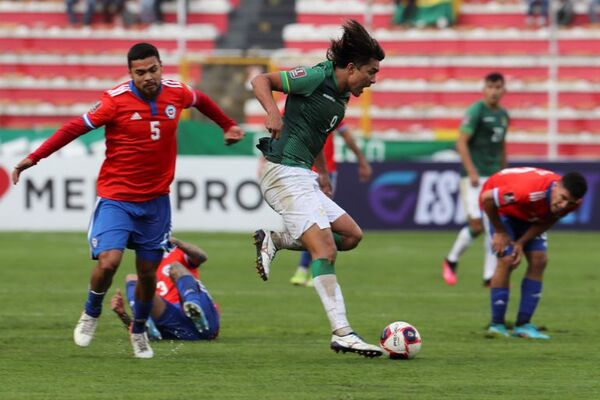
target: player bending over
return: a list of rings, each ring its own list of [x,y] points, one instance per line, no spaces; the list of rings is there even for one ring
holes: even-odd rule
[[[547,240],[546,231],[561,218],[579,207],[587,190],[586,179],[579,172],[569,172],[562,177],[551,171],[535,168],[524,167],[505,169],[491,176],[484,185],[480,197],[480,205],[490,219],[490,236],[492,240],[492,250],[498,255],[498,263],[492,279],[490,295],[492,319],[488,331],[488,335],[509,337],[509,333],[505,323],[505,316],[509,299],[511,273],[519,264],[524,254],[528,264],[521,285],[521,295],[519,309],[513,335],[520,337],[535,339],[549,339],[548,335],[542,333],[530,322],[541,297],[543,276],[547,263]]]

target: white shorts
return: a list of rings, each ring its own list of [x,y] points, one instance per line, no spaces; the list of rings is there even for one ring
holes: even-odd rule
[[[460,196],[463,202],[463,206],[465,211],[466,216],[471,219],[482,219],[482,214],[479,203],[479,196],[483,185],[488,178],[489,177],[479,177],[479,184],[476,188],[472,186],[468,177],[462,177],[460,183]]]
[[[297,239],[315,223],[322,229],[329,228],[331,223],[336,220],[346,212],[320,190],[318,182],[318,174],[305,168],[287,166],[270,162],[267,162],[260,180],[260,185],[263,196],[272,209],[282,216],[286,228],[293,238]]]

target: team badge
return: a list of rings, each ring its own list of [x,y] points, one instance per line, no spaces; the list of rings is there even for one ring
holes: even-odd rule
[[[165,108],[165,113],[169,119],[174,119],[176,116],[176,107],[170,104]]]
[[[306,69],[303,67],[297,67],[289,72],[290,77],[293,79],[299,78],[303,77],[307,75]]]
[[[514,193],[507,193],[503,194],[503,199],[505,204],[510,204],[515,202],[515,197]]]
[[[98,241],[96,237],[93,237],[91,243],[93,248],[97,248],[98,244]]]
[[[102,104],[102,102],[101,101],[97,101],[90,109],[88,113],[90,114],[94,114],[95,112],[101,108]]]

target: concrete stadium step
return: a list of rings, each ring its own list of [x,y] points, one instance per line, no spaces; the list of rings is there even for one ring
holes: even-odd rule
[[[125,54],[113,55],[80,55],[76,54],[68,55],[37,53],[32,54],[4,53],[0,55],[0,77],[40,79],[54,79],[58,78],[71,80],[78,79],[109,79],[115,81],[127,79],[128,73]],[[178,75],[179,67],[176,56],[166,52],[161,52],[161,59],[163,66],[163,74],[173,77]]]
[[[31,27],[54,26],[64,27],[68,26],[65,3],[64,1],[26,2],[1,0],[0,5],[1,25],[23,25]],[[228,14],[234,8],[228,0],[190,0],[187,24],[208,24],[213,26],[222,34],[228,30]],[[164,15],[165,23],[177,23],[177,2],[165,2],[162,7]],[[126,6],[135,14],[139,14],[139,3],[128,1]],[[102,23],[102,15],[99,6],[92,23]],[[84,2],[78,2],[75,7],[76,12],[83,13],[85,6]]]
[[[352,18],[364,24],[367,12],[371,13],[371,25],[372,29],[389,28],[393,26],[392,21],[395,9],[393,2],[381,3],[373,2],[370,7],[366,1],[362,0],[296,0],[297,22],[302,24],[327,25],[341,23],[345,19]],[[498,2],[494,1],[482,2],[466,1],[461,4],[456,26],[461,27],[506,28],[526,28],[526,13],[527,7],[525,2]],[[587,5],[583,2],[575,2],[575,18],[571,26],[585,25],[589,23],[587,16]]]
[[[548,54],[549,29],[544,28],[535,30],[505,29],[478,29],[430,30],[411,29],[401,31],[386,29],[379,29],[374,31],[373,35],[381,44],[389,55],[425,56],[460,55],[536,55],[543,56]],[[286,48],[305,52],[324,51],[328,48],[330,39],[340,35],[339,25],[326,25],[292,24],[285,27],[283,35]],[[600,30],[593,29],[575,28],[558,32],[559,55],[596,55],[600,45]]]
[[[190,25],[183,27],[171,24],[164,24],[138,30],[118,28],[105,29],[75,28],[52,28],[48,29],[23,27],[15,28],[0,27],[0,53],[49,53],[69,55],[74,54],[88,55],[95,54],[125,54],[132,44],[139,41],[149,41],[153,43],[162,51],[176,51],[181,42],[185,41],[188,52],[206,52],[214,49],[214,43],[218,33],[213,25]]]

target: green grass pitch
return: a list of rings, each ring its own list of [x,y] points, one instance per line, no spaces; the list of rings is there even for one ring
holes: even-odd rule
[[[270,282],[261,282],[254,270],[254,251],[250,234],[181,233],[180,238],[199,244],[210,256],[200,275],[222,310],[222,328],[218,341],[201,343],[163,342],[154,344],[155,359],[139,361],[132,356],[127,334],[106,303],[96,337],[89,348],[79,348],[72,342],[72,332],[84,302],[91,267],[84,233],[0,233],[0,399],[306,399],[597,399],[600,395],[599,307],[600,271],[598,260],[600,237],[599,233],[549,232],[549,261],[543,297],[533,322],[547,326],[552,339],[544,343],[517,339],[485,339],[483,333],[489,318],[488,291],[481,286],[482,243],[480,238],[460,261],[458,286],[449,288],[442,282],[440,264],[457,232],[395,233],[368,232],[358,249],[339,255],[336,267],[353,327],[367,340],[374,343],[385,325],[395,320],[405,320],[417,326],[423,338],[423,349],[415,360],[365,359],[352,354],[336,354],[329,349],[329,325],[314,289],[293,287],[287,283],[296,266],[299,253],[281,251],[272,265]],[[508,320],[514,320],[518,303],[520,279],[525,268],[522,264],[513,275]],[[133,257],[129,251],[108,295],[123,284],[123,275],[133,271]]]

